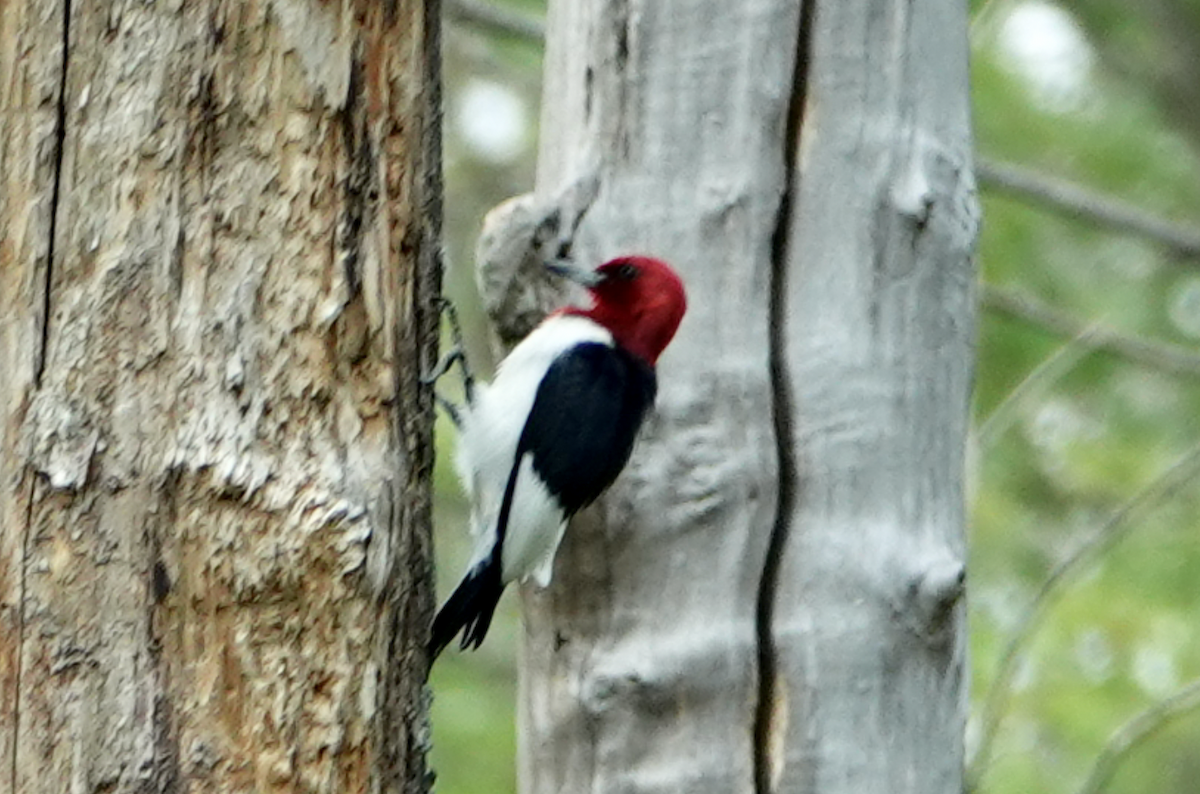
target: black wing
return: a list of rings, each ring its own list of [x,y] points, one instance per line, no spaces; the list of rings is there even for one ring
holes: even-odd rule
[[[568,517],[592,502],[613,482],[627,462],[646,410],[652,406],[656,392],[656,380],[653,368],[621,348],[599,343],[580,344],[555,359],[539,387],[530,415],[517,445],[516,462],[526,453],[532,453],[532,467],[558,501]],[[501,516],[500,537],[504,532],[505,516]]]
[[[521,461],[531,452],[534,471],[556,497],[567,518],[596,499],[615,479],[628,460],[645,412],[653,404],[657,382],[652,368],[624,350],[599,343],[588,343],[576,346],[555,360],[540,383],[527,423],[522,431],[498,516],[496,538],[492,553],[471,570],[439,611],[433,624],[429,646],[431,661],[462,630],[462,648],[478,647],[485,637],[504,586],[501,577],[502,551]]]

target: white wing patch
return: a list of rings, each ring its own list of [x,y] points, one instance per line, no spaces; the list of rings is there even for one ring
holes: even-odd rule
[[[494,544],[501,503],[514,462],[517,444],[545,373],[556,358],[574,345],[586,342],[612,343],[611,333],[591,320],[582,317],[556,315],[547,319],[517,345],[499,367],[493,383],[477,386],[474,405],[464,412],[455,467],[472,503],[472,532],[477,538],[471,567],[488,557]],[[566,527],[556,501],[532,472],[532,458],[526,454],[521,463],[507,527],[502,562],[502,581],[533,578],[542,588],[549,584],[555,552]]]
[[[522,459],[507,528],[502,560],[502,581],[525,580],[532,577],[542,588],[549,584],[555,552],[567,526],[557,502],[533,473],[532,455],[526,454]]]

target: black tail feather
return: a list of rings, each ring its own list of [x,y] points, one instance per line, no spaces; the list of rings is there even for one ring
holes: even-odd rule
[[[431,664],[461,630],[463,635],[460,647],[464,649],[479,647],[487,633],[504,586],[501,580],[499,561],[491,557],[471,569],[439,611],[433,622],[430,641],[428,646]]]

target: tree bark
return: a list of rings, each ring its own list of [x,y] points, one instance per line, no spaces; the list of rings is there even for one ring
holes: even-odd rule
[[[511,320],[541,295],[521,287],[521,270],[566,242],[583,263],[633,251],[662,256],[680,268],[689,289],[690,312],[659,366],[659,403],[627,469],[601,507],[574,523],[558,556],[554,582],[546,592],[524,591],[526,638],[522,675],[520,780],[526,794],[566,791],[960,793],[965,692],[963,459],[972,358],[974,307],[971,257],[977,224],[968,117],[966,8],[953,0],[770,0],[638,3],[551,2],[537,192],[493,217],[482,260],[485,303],[500,321],[502,338],[522,329]]]
[[[0,757],[0,792],[292,791],[425,792],[424,640],[432,607],[429,544],[432,404],[418,376],[435,351],[438,324],[440,181],[436,2],[80,3],[67,0],[16,0],[0,4]]]

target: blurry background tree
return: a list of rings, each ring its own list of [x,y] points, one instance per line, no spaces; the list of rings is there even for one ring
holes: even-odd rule
[[[972,717],[968,732],[969,779],[980,793],[1192,792],[1200,776],[1199,635],[1200,593],[1200,498],[1195,477],[1200,430],[1200,106],[1200,2],[1088,0],[1062,6],[1036,0],[972,1],[973,100],[984,212],[980,257],[983,286],[972,449],[971,605]],[[483,211],[531,187],[539,77],[538,2],[505,4],[520,24],[476,14],[477,2],[449,4],[447,177],[451,292],[465,303],[471,292],[470,252]],[[484,781],[500,792],[513,785],[513,627],[509,622],[477,656],[448,655],[435,672],[435,763],[444,793],[467,794]],[[441,571],[459,571],[461,511],[445,448],[439,458]],[[476,360],[487,356],[476,314]]]

